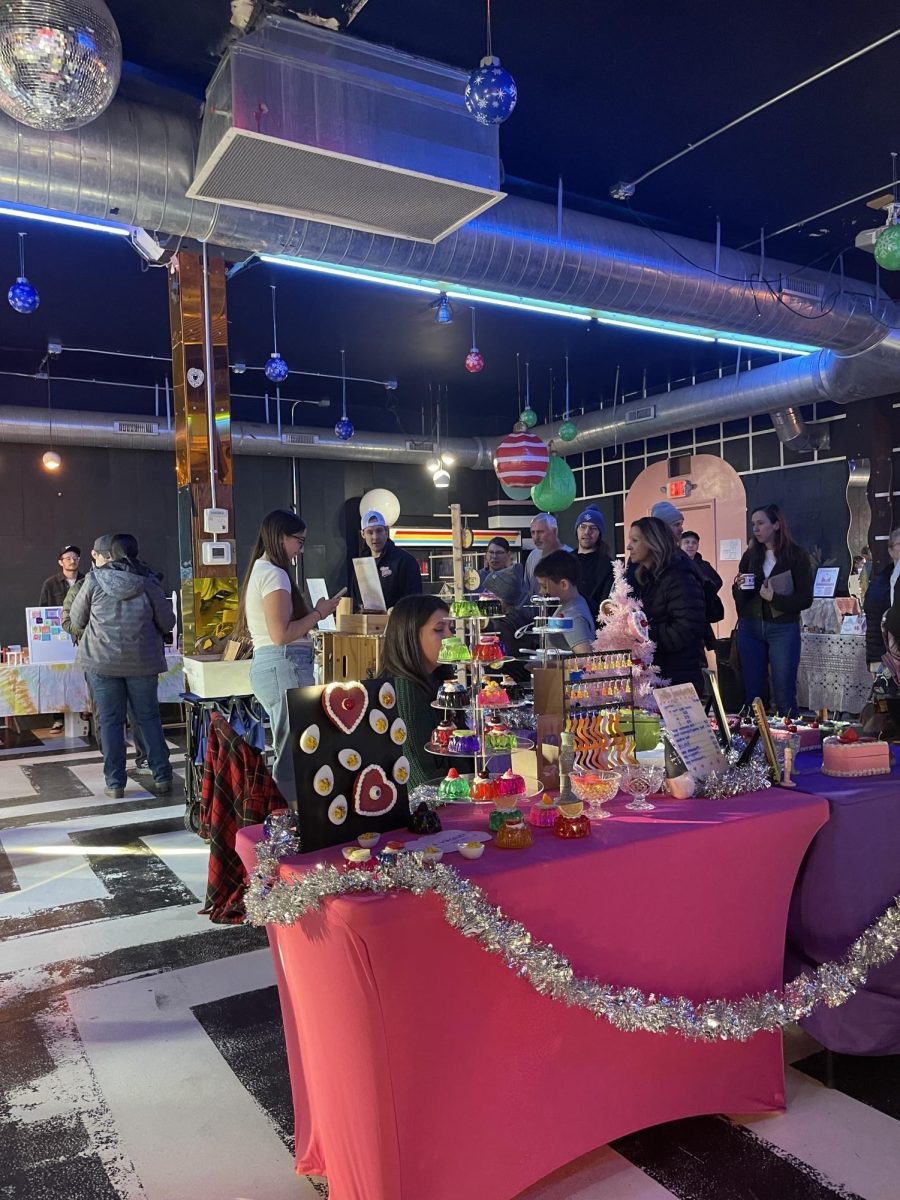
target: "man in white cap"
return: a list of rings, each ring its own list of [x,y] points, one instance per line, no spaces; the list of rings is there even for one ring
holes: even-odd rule
[[[404,596],[423,593],[422,578],[419,564],[413,556],[396,546],[388,535],[388,529],[384,516],[376,510],[368,510],[363,517],[361,524],[361,534],[366,546],[363,557],[368,553],[376,560],[386,607],[390,609]]]

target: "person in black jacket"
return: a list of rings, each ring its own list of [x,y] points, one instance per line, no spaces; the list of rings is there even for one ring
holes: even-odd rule
[[[871,669],[877,669],[886,650],[882,624],[883,620],[894,599],[896,580],[900,572],[900,528],[891,531],[888,543],[890,561],[880,572],[872,575],[865,593],[863,608],[866,620],[866,656]]]
[[[576,519],[577,556],[579,567],[578,591],[587,603],[596,624],[600,605],[609,595],[613,580],[613,566],[609,548],[603,539],[604,529],[604,516],[593,506],[589,506]]]
[[[700,538],[698,533],[686,529],[682,534],[680,544],[682,549],[691,560],[695,569],[699,572],[704,589],[707,623],[705,634],[705,647],[709,650],[716,650],[716,638],[712,626],[724,618],[724,607],[718,594],[723,585],[722,578],[711,564],[703,558],[699,551]]]
[[[800,614],[813,603],[813,575],[809,554],[791,538],[786,518],[778,505],[770,504],[754,509],[751,518],[752,535],[749,546],[741,559],[733,590],[738,616],[736,639],[743,677],[746,703],[750,704],[757,696],[765,700],[768,694],[768,676],[771,667],[773,700],[779,715],[798,716],[796,692],[801,649]]]
[[[703,692],[704,636],[706,622],[703,590],[700,578],[686,554],[678,548],[668,526],[658,518],[646,517],[632,523],[628,544],[629,559],[635,566],[634,576],[636,593],[649,623],[650,638],[656,643],[655,663],[661,674],[673,683],[692,683],[700,696]]]
[[[41,587],[39,607],[62,607],[70,588],[84,580],[85,576],[79,569],[81,549],[74,545],[67,545],[62,549],[58,560],[59,572],[45,579]]]
[[[388,530],[384,516],[376,510],[368,510],[362,520],[361,533],[367,547],[362,556],[370,555],[376,559],[386,609],[391,610],[398,600],[406,596],[421,594],[423,589],[419,565],[413,556],[396,546],[388,535]]]

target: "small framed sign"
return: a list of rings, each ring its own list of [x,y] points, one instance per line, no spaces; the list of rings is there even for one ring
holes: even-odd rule
[[[814,585],[814,597],[824,597],[828,598],[833,597],[839,574],[839,568],[825,567],[817,568]]]

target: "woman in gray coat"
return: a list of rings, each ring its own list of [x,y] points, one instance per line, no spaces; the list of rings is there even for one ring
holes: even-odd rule
[[[126,784],[125,711],[130,706],[143,738],[154,779],[145,786],[158,795],[172,792],[172,772],[158,705],[158,675],[166,670],[163,637],[174,629],[174,613],[157,577],[138,558],[138,543],[131,534],[116,534],[111,541],[111,561],[90,571],[72,605],[69,618],[73,631],[80,638],[76,660],[85,672],[98,712],[104,761],[105,795],[122,798]]]

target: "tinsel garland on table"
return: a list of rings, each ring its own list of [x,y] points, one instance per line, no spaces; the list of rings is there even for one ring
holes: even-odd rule
[[[753,792],[757,792],[772,787],[768,774],[768,764],[762,759],[754,758],[744,766],[737,765],[736,760],[726,771],[713,773],[698,783],[697,796],[715,800],[721,800]]]
[[[278,879],[279,860],[300,847],[283,820],[274,814],[267,822],[267,837],[257,845],[257,862],[246,897],[247,920],[254,925],[292,925],[309,912],[317,911],[325,898],[364,892],[382,894],[402,889],[418,896],[434,893],[442,902],[446,921],[465,936],[475,938],[486,951],[496,954],[539,993],[587,1011],[623,1031],[674,1032],[688,1039],[745,1041],[761,1032],[773,1032],[809,1015],[822,1004],[835,1008],[846,1002],[865,981],[868,970],[891,960],[900,948],[900,895],[851,946],[840,960],[820,965],[812,974],[802,973],[779,990],[735,1000],[720,998],[695,1003],[685,998],[646,993],[636,987],[616,987],[578,976],[567,958],[553,947],[535,939],[523,925],[505,916],[500,908],[490,903],[480,888],[448,865],[424,866],[418,854],[399,855],[393,864],[377,864],[377,869],[340,869],[322,864],[291,881]]]

